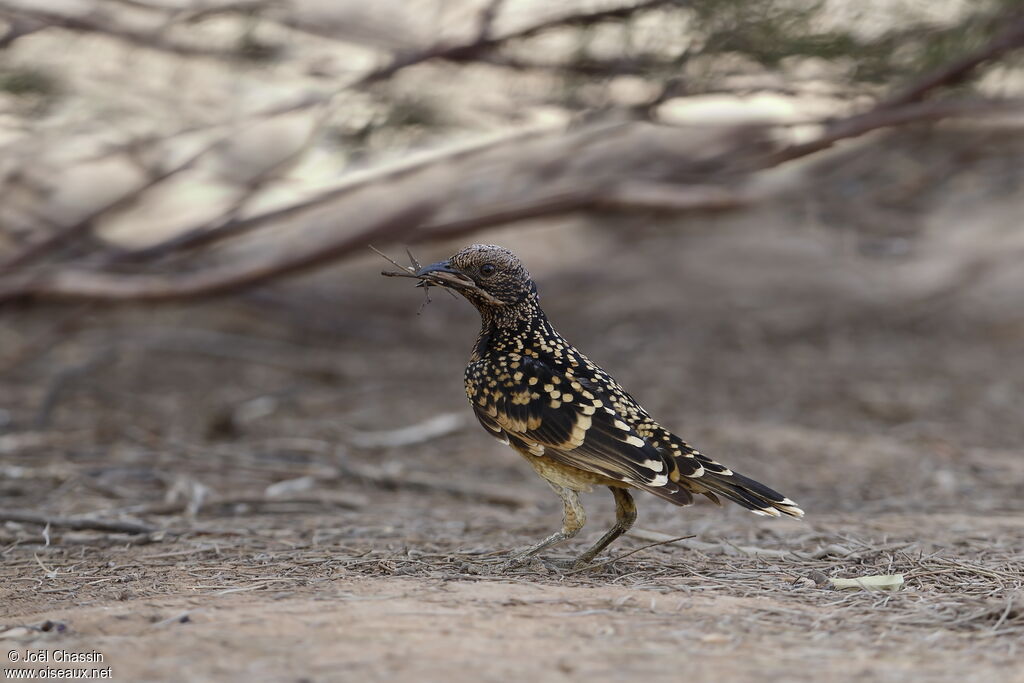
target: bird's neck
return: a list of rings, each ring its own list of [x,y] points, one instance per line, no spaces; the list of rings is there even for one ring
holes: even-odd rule
[[[498,348],[502,350],[514,351],[523,340],[530,338],[532,332],[540,325],[547,325],[547,319],[539,304],[537,297],[533,296],[515,305],[497,306],[478,306],[481,317],[481,328],[473,353],[473,358],[481,358],[491,350]]]

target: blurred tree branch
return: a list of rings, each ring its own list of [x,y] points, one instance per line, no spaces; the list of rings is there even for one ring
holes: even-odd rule
[[[928,101],[933,93],[971,78],[982,67],[1024,46],[1024,15],[1014,10],[1001,23],[1002,29],[985,44],[923,75],[861,113],[822,121],[821,132],[809,141],[783,146],[770,142],[777,129],[770,125],[689,129],[633,123],[591,126],[565,132],[530,131],[479,144],[450,148],[395,166],[373,167],[311,197],[244,216],[241,209],[252,193],[243,196],[221,215],[154,244],[132,250],[93,243],[67,260],[67,245],[84,242],[100,219],[134,202],[169,179],[193,167],[216,143],[179,164],[149,175],[147,181],[129,193],[22,246],[1,263],[0,302],[27,298],[114,301],[158,301],[223,294],[305,271],[363,251],[367,242],[418,242],[464,236],[484,228],[544,217],[591,210],[680,212],[718,210],[748,205],[784,188],[766,189],[759,181],[762,171],[821,152],[842,141],[885,128],[1022,111],[1022,99],[967,98]],[[497,35],[493,30],[504,3],[494,0],[480,10],[475,31],[467,40],[393,54],[385,65],[371,69],[329,93],[313,94],[254,116],[270,116],[327,102],[340,93],[386,81],[403,70],[433,60],[459,64],[482,63],[517,69],[546,68],[556,72],[597,74],[642,73],[657,63],[633,56],[600,61],[534,62],[496,52],[501,46],[555,29],[580,28],[626,19],[644,11],[683,4],[677,0],[653,0],[605,10],[564,14]],[[48,10],[11,9],[11,0],[0,0],[0,14],[15,16],[10,33],[20,20],[102,34],[182,55],[226,56],[206,48],[187,48],[104,19],[104,14],[53,17]],[[194,8],[186,13],[192,21],[216,13],[256,12],[268,5],[261,2],[238,2]],[[652,102],[661,103],[676,90],[671,78]],[[134,0],[117,1],[150,10],[157,6]],[[383,203],[391,209],[385,217],[370,209]],[[285,237],[273,237],[271,228],[287,225]]]
[[[6,18],[15,23],[34,25],[36,31],[52,28],[58,28],[81,33],[104,34],[143,48],[159,50],[183,56],[204,57],[227,59],[239,57],[236,51],[172,40],[166,37],[162,26],[152,31],[143,30],[122,23],[114,13],[107,12],[98,6],[86,13],[64,13],[43,7],[29,7],[16,3],[0,1],[0,17]]]
[[[0,302],[27,296],[72,300],[121,301],[165,301],[215,295],[237,291],[272,279],[314,268],[356,251],[365,249],[367,241],[389,241],[417,224],[430,214],[430,207],[416,204],[401,208],[360,227],[355,235],[337,235],[334,239],[300,246],[285,254],[275,253],[262,255],[254,259],[230,263],[200,271],[160,275],[121,275],[115,273],[69,269],[35,273],[24,277],[0,282]]]
[[[1007,26],[993,39],[975,51],[941,66],[880,103],[878,108],[891,108],[920,101],[936,88],[953,86],[967,79],[981,66],[989,62],[999,59],[1008,53],[1024,46],[1024,10],[1015,10],[1005,15],[998,25]]]

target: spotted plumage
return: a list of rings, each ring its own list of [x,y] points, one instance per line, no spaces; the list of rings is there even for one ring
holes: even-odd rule
[[[564,528],[512,559],[514,565],[543,549],[572,536],[582,527],[586,516],[576,494],[598,484],[610,487],[616,499],[617,519],[615,527],[578,559],[577,564],[588,562],[632,525],[636,512],[627,488],[641,489],[679,505],[691,504],[694,494],[702,494],[716,502],[724,497],[760,515],[804,515],[794,502],[775,491],[714,461],[656,422],[618,382],[569,343],[553,327],[540,307],[536,286],[520,260],[508,250],[492,245],[472,245],[461,250],[450,259],[421,269],[416,274],[425,286],[439,285],[459,292],[478,308],[483,322],[465,373],[466,393],[477,417],[487,431],[522,454],[561,497],[565,507]]]

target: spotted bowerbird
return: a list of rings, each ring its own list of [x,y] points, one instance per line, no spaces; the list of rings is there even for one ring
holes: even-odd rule
[[[559,334],[541,309],[536,285],[518,256],[500,246],[475,244],[459,250],[452,258],[423,267],[416,263],[401,274],[419,279],[418,286],[439,286],[461,294],[478,309],[482,325],[465,372],[465,391],[475,414],[487,432],[520,453],[561,498],[565,510],[561,529],[509,559],[508,566],[518,566],[543,550],[577,535],[587,519],[578,494],[596,486],[608,486],[615,498],[616,524],[575,561],[574,566],[583,567],[632,526],[638,513],[629,489],[639,489],[681,506],[689,505],[698,493],[719,504],[722,497],[762,516],[804,516],[797,504],[776,491],[717,462],[662,426],[614,379]]]

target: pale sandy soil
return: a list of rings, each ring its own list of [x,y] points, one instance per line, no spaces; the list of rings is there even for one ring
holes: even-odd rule
[[[0,527],[0,627],[51,627],[48,631],[7,630],[2,650],[56,648],[101,652],[118,680],[703,680],[1024,681],[1024,525],[1021,397],[1024,393],[1024,322],[1005,296],[1015,280],[996,278],[919,308],[893,307],[881,285],[915,263],[858,256],[792,206],[708,221],[699,236],[672,226],[636,226],[624,250],[619,226],[511,230],[482,237],[514,246],[533,266],[549,314],[567,336],[614,373],[658,417],[734,468],[779,487],[809,511],[806,521],[764,519],[703,503],[684,511],[650,497],[641,498],[639,527],[670,536],[695,535],[685,545],[652,547],[587,573],[565,574],[538,562],[506,576],[496,570],[505,553],[547,534],[558,522],[558,502],[523,463],[470,422],[461,389],[461,369],[475,330],[474,313],[461,303],[441,296],[417,318],[418,292],[375,275],[380,266],[369,259],[272,292],[202,306],[107,313],[66,308],[9,312],[3,347],[2,508],[134,520],[176,532],[152,537],[50,528],[12,521]],[[464,416],[454,431],[409,447],[366,446],[368,437],[447,414]],[[824,578],[904,573],[907,586],[897,593],[830,591]],[[590,523],[574,544],[551,553],[557,560],[593,541],[611,519],[610,495],[587,496]],[[611,549],[615,556],[648,543],[628,537]],[[181,511],[202,490],[206,501],[194,518]],[[859,214],[832,213],[829,221],[848,227]],[[917,212],[926,230],[942,217]],[[449,246],[420,254],[439,258]]]

